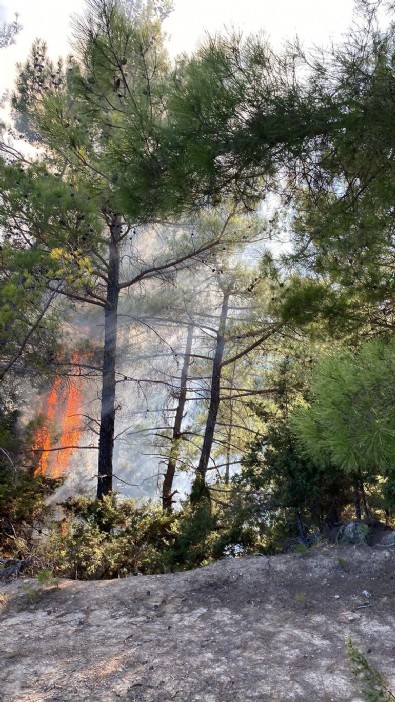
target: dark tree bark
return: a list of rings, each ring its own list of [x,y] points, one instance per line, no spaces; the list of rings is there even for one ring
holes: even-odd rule
[[[359,521],[362,519],[361,507],[361,503],[360,484],[358,476],[357,475],[354,479],[354,506],[356,519]]]
[[[115,420],[116,362],[117,334],[117,312],[120,288],[119,281],[120,253],[120,243],[122,236],[122,224],[121,219],[118,215],[114,215],[109,222],[110,236],[107,292],[106,297],[104,329],[103,377],[102,384],[100,430],[99,437],[98,472],[97,498],[101,499],[112,491],[113,463],[114,431]]]
[[[230,468],[231,446],[232,438],[233,424],[234,404],[232,398],[230,398],[229,403],[229,424],[227,434],[226,456],[225,465],[225,484],[228,485],[230,478]],[[235,375],[236,367],[235,361],[233,364],[231,380],[230,387],[230,396],[234,388]]]
[[[305,533],[304,524],[299,510],[296,510],[296,524],[299,532],[299,536],[302,542],[304,543],[306,538]]]
[[[370,513],[368,508],[365,489],[363,480],[361,472],[359,472],[359,490],[365,519],[369,519],[370,517]]]
[[[223,360],[225,347],[225,332],[229,306],[230,290],[225,290],[223,299],[218,330],[217,335],[215,353],[213,363],[210,401],[204,437],[202,450],[197,470],[199,478],[204,485],[210,456],[212,448],[216,421],[220,402],[221,374]]]
[[[173,427],[170,453],[162,489],[162,499],[163,509],[171,514],[172,510],[173,496],[172,488],[175,472],[180,449],[180,441],[182,434],[182,422],[184,415],[187,393],[188,370],[190,363],[190,359],[193,339],[194,327],[191,323],[188,327],[187,338],[183,364],[180,381],[180,389],[178,397],[178,404],[176,410]]]

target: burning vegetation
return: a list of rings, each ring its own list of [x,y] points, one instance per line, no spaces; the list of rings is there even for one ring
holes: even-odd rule
[[[66,474],[72,456],[79,444],[82,430],[81,413],[82,398],[81,377],[61,377],[57,376],[54,380],[48,393],[43,401],[41,412],[43,422],[36,432],[32,449],[39,455],[35,474],[58,478]],[[72,357],[72,363],[77,363],[78,359]]]

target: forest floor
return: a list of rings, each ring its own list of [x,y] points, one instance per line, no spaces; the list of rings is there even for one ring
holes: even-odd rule
[[[278,702],[362,702],[361,683],[352,675],[352,665],[345,654],[345,638],[349,636],[370,664],[386,675],[390,689],[395,693],[395,545],[339,547],[322,544],[302,554],[224,559],[199,570],[165,575],[129,577],[121,580],[84,582],[60,581],[58,585],[39,586],[34,579],[24,578],[0,585],[0,699],[6,702],[115,702],[123,699],[132,702]]]

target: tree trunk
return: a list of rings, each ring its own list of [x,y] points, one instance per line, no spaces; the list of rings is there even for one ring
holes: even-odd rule
[[[230,398],[229,405],[229,425],[227,435],[226,455],[225,464],[225,484],[228,485],[230,478],[230,466],[231,448],[233,425],[233,417],[234,411],[233,402]],[[236,362],[233,363],[230,390],[230,394],[231,396],[234,386],[235,375],[236,367]]]
[[[108,279],[105,310],[104,331],[103,374],[102,384],[100,430],[99,438],[97,499],[101,499],[112,491],[114,431],[115,419],[115,398],[116,382],[115,378],[117,333],[117,313],[119,294],[119,267],[120,261],[119,248],[122,231],[122,224],[121,219],[118,215],[114,215],[110,223],[110,238],[108,272]]]
[[[362,517],[361,508],[361,503],[360,488],[359,481],[358,477],[354,477],[354,497],[355,515],[357,520],[360,521]]]
[[[370,517],[370,513],[368,508],[365,489],[363,479],[361,474],[360,472],[359,487],[363,509],[365,519],[368,520]]]
[[[305,543],[306,539],[304,525],[301,515],[299,510],[296,510],[296,522],[299,533],[299,536],[302,542]]]
[[[221,372],[225,346],[225,331],[229,305],[230,291],[226,291],[224,294],[216,343],[215,355],[214,355],[212,375],[210,401],[201,455],[197,470],[203,485],[205,481],[210,456],[212,448],[216,421],[220,402],[220,390]]]
[[[182,422],[184,415],[187,393],[188,370],[190,363],[190,358],[194,331],[194,327],[191,323],[188,327],[187,338],[183,364],[180,381],[180,388],[177,407],[174,420],[170,452],[169,458],[163,484],[162,493],[162,499],[163,509],[171,514],[172,511],[173,494],[172,488],[177,462],[179,456]]]

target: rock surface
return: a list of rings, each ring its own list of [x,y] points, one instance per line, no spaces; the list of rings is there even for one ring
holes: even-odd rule
[[[122,580],[87,582],[61,581],[58,587],[37,585],[36,581],[24,578],[0,585],[1,678],[0,699],[6,702],[113,702],[120,700],[135,702],[289,702],[361,702],[360,683],[353,677],[350,664],[345,655],[345,637],[349,636],[370,663],[385,675],[395,694],[395,548],[319,546],[304,554],[222,560],[200,570],[166,575],[130,577]]]

